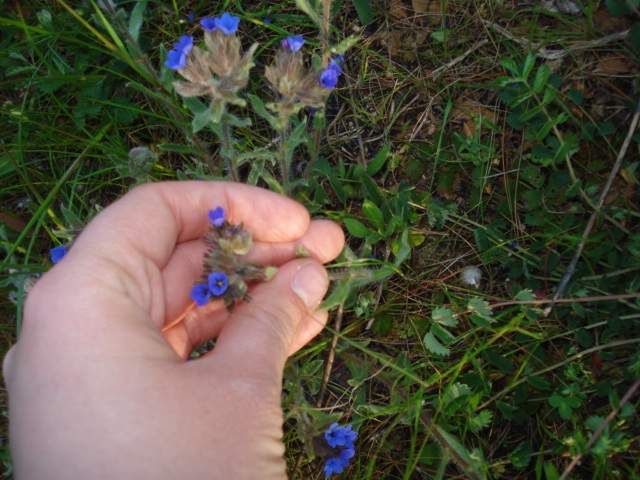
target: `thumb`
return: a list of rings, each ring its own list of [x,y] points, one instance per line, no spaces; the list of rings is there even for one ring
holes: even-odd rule
[[[274,278],[268,282],[260,284],[251,290],[251,302],[238,305],[220,333],[212,356],[217,362],[222,361],[242,376],[262,378],[280,378],[287,357],[300,348],[320,332],[327,320],[327,312],[315,312],[330,285],[326,269],[314,259],[292,260],[280,267]]]

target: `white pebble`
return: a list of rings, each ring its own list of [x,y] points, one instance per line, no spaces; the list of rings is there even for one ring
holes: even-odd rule
[[[475,267],[471,267],[464,270],[460,273],[460,282],[464,285],[468,287],[479,288],[482,277],[482,272],[479,268]]]

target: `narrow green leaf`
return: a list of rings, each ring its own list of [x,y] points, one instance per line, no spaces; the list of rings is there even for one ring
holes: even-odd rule
[[[370,24],[373,20],[373,14],[371,5],[369,0],[353,0],[354,5],[356,9],[360,22],[364,25]]]
[[[361,177],[362,188],[364,197],[368,198],[378,205],[382,204],[384,198],[380,189],[369,175],[366,174]]]
[[[376,233],[366,227],[360,222],[354,219],[349,218],[345,218],[344,223],[346,227],[350,234],[357,238],[365,238],[374,233]]]
[[[289,136],[289,137],[285,142],[285,158],[288,166],[290,165],[295,150],[301,143],[305,142],[306,138],[306,119],[296,126]]]
[[[319,15],[307,0],[296,0],[296,4],[298,8],[308,15],[313,22],[320,27],[322,27],[322,21]]]
[[[191,146],[183,145],[168,143],[158,144],[157,143],[156,147],[161,150],[188,154],[194,154],[199,155],[203,152],[199,149]]]
[[[387,142],[382,148],[375,156],[368,166],[366,170],[367,175],[373,176],[383,167],[386,162],[391,146],[391,142]]]
[[[411,246],[409,242],[409,228],[405,228],[401,235],[393,240],[391,244],[391,249],[396,257],[398,262],[404,261],[410,258],[411,254]]]
[[[266,108],[261,98],[253,94],[247,94],[250,100],[254,112],[264,119],[267,120],[272,128],[276,129],[278,128],[277,121],[276,117],[269,113]]]
[[[337,284],[335,288],[323,302],[318,309],[319,311],[328,310],[335,307],[344,302],[347,298],[350,292],[351,286],[351,282],[345,281]]]
[[[210,122],[211,118],[211,114],[209,110],[206,110],[195,114],[192,120],[192,126],[194,135],[201,130]]]
[[[369,200],[364,200],[362,207],[363,213],[366,217],[377,230],[382,230],[384,226],[384,218],[382,213],[378,207],[374,203]]]
[[[134,41],[138,42],[139,33],[144,20],[143,14],[146,8],[147,0],[138,0],[135,5],[131,14],[129,21],[128,31]]]
[[[341,203],[345,203],[346,197],[344,189],[339,179],[339,178],[334,175],[330,175],[332,176],[329,176],[329,181],[338,199]]]

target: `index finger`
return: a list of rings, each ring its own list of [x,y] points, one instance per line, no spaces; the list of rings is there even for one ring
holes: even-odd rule
[[[176,244],[200,238],[210,227],[207,212],[219,206],[223,208],[230,223],[244,223],[246,229],[252,231],[254,240],[265,242],[285,242],[297,239],[307,231],[310,219],[307,210],[300,204],[288,198],[258,187],[222,182],[193,181],[189,182],[169,182],[143,185],[135,188],[99,215],[92,223],[90,228],[79,237],[73,248],[78,250],[109,251],[113,260],[119,251],[126,256],[133,251],[141,254],[162,268],[170,257]]]

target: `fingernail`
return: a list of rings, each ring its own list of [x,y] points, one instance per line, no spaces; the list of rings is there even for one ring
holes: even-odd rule
[[[299,267],[297,272],[294,274],[291,285],[292,289],[303,301],[310,311],[314,311],[318,306],[322,300],[328,288],[328,277],[324,268],[316,262],[306,262]]]

